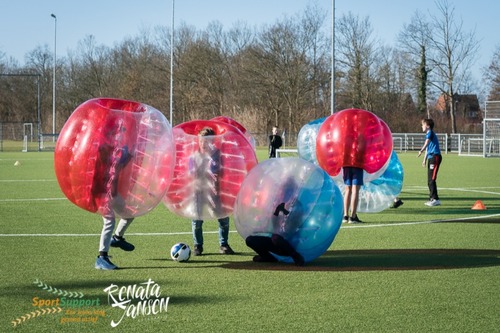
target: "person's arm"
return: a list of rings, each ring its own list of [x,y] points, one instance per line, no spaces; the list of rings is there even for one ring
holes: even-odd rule
[[[427,152],[426,150],[430,142],[430,139],[426,139],[423,146],[420,150],[417,157],[420,157],[424,150],[426,151],[424,155],[423,162],[422,160],[422,165],[425,166],[426,162]]]
[[[282,144],[282,138],[278,135],[275,137],[277,138],[277,142],[276,147],[277,149],[281,148]]]

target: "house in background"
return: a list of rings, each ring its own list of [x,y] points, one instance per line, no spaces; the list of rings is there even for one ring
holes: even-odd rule
[[[457,126],[462,125],[464,130],[474,130],[481,127],[483,118],[477,95],[473,94],[455,94],[454,96]],[[436,103],[435,107],[436,111],[449,115],[450,112],[449,107],[448,98],[445,94],[441,94]]]

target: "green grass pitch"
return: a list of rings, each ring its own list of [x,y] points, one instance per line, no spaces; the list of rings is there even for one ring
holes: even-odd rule
[[[445,154],[438,181],[442,207],[425,207],[427,195],[426,173],[415,153],[398,153],[405,172],[402,195],[403,206],[378,213],[359,215],[366,224],[342,226],[329,250],[322,256],[302,267],[285,264],[259,264],[251,262],[253,254],[231,224],[230,244],[237,253],[233,256],[219,255],[215,221],[205,221],[205,255],[180,264],[169,259],[169,248],[178,241],[192,245],[190,222],[171,213],[161,204],[147,215],[137,218],[127,232],[127,239],[137,247],[132,253],[111,248],[112,261],[122,268],[116,271],[97,271],[94,266],[102,223],[99,216],[80,209],[64,198],[55,178],[52,153],[0,153],[0,332],[191,332],[498,332],[500,325],[500,159]],[[110,299],[105,289],[113,286],[124,295],[135,287],[135,299],[123,297],[128,314]],[[470,210],[476,200],[482,200],[487,210]],[[161,296],[155,298],[145,291],[147,281],[151,281],[149,293]],[[258,150],[259,160],[265,159],[265,150]],[[116,328],[111,327],[111,321],[120,322]],[[156,300],[164,300],[162,308]]]

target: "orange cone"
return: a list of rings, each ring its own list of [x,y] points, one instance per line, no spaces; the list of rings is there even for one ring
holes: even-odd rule
[[[481,200],[477,200],[473,206],[470,208],[473,210],[486,210],[486,208],[484,204],[483,204]]]

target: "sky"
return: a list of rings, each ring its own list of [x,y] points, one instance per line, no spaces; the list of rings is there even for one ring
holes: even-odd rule
[[[77,49],[78,42],[93,34],[97,43],[112,47],[126,38],[138,36],[142,31],[160,25],[171,27],[172,19],[172,5],[174,1],[174,28],[183,23],[204,30],[210,22],[219,21],[225,28],[229,28],[238,21],[242,21],[258,28],[266,24],[272,24],[285,16],[292,17],[304,11],[308,4],[315,3],[328,14],[328,20],[331,20],[332,0],[142,0],[88,0],[84,1],[64,0],[0,0],[0,52],[17,60],[22,66],[26,54],[40,46],[48,46],[49,50],[54,51],[54,39],[56,43],[56,57],[66,56],[69,51]],[[416,10],[425,14],[436,9],[434,0],[335,0],[335,17],[338,18],[351,12],[362,19],[368,17],[373,29],[373,37],[389,46],[395,46],[397,36],[405,24],[409,23]],[[462,18],[466,32],[476,29],[476,36],[480,43],[480,51],[473,69],[474,78],[481,79],[481,70],[491,62],[496,47],[500,45],[500,20],[497,15],[500,11],[500,0],[449,0],[455,8],[457,18]],[[50,14],[56,15],[57,22]]]

